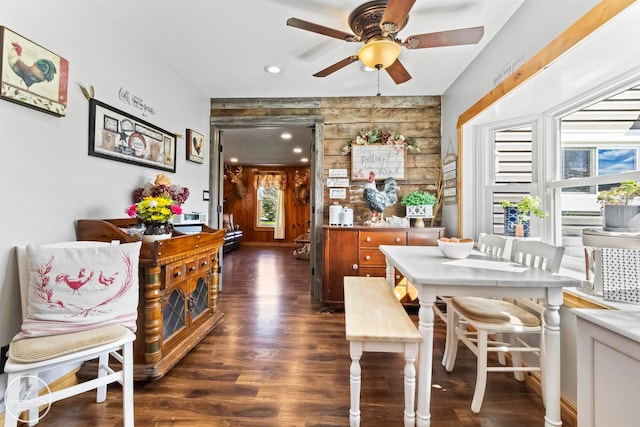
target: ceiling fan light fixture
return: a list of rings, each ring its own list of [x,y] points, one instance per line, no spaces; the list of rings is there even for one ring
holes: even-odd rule
[[[374,69],[379,68],[386,68],[392,65],[399,56],[401,49],[400,45],[393,41],[385,38],[379,38],[368,42],[359,50],[358,55],[359,60],[366,66]]]

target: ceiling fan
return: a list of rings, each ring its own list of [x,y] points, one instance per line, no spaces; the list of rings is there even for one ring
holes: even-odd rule
[[[402,47],[409,49],[416,49],[473,44],[478,43],[484,34],[484,27],[480,26],[408,36],[404,42],[396,38],[397,33],[407,25],[409,13],[416,0],[374,0],[361,5],[351,12],[348,18],[348,23],[354,34],[349,33],[323,26],[296,18],[287,19],[287,25],[293,27],[339,39],[349,42],[365,42],[356,55],[352,55],[314,74],[315,77],[325,77],[337,71],[358,60],[368,67],[378,69],[385,69],[396,84],[401,84],[411,79],[411,75],[398,59]]]

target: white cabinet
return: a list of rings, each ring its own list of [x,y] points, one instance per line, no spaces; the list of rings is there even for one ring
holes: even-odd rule
[[[639,425],[640,395],[640,311],[584,309],[572,309],[577,317],[578,341],[577,348],[578,388],[578,427],[603,427],[607,426],[626,427],[635,427]]]

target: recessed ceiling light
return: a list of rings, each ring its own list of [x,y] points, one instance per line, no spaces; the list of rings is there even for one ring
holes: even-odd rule
[[[281,138],[287,140],[291,139],[292,137],[291,133],[285,132],[281,134]]]
[[[278,74],[282,72],[282,70],[280,67],[273,65],[269,65],[269,64],[264,66],[264,70],[269,73],[274,74]]]
[[[308,162],[309,161],[308,158],[301,158],[301,162]]]
[[[302,149],[298,147],[297,147],[293,149],[293,152],[296,153],[301,153],[302,151]]]
[[[233,163],[237,163],[238,162],[238,158],[232,157],[234,158],[230,158],[229,161]]]

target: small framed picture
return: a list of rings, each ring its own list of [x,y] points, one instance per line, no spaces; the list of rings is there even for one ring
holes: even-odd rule
[[[0,98],[25,106],[37,109],[56,116],[65,116],[67,101],[69,64],[67,60],[5,27],[0,26]]]
[[[204,148],[205,150],[204,136],[200,133],[191,129],[187,129],[186,132],[186,159],[193,162],[198,163],[204,163]]]

